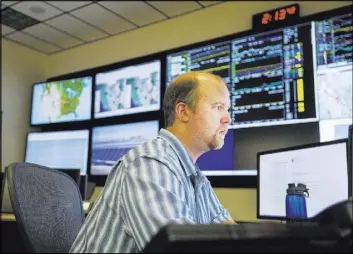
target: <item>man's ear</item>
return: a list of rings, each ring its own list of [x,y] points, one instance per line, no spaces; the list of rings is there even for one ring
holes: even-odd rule
[[[185,103],[181,102],[179,102],[176,106],[175,111],[176,109],[176,119],[179,119],[181,122],[186,123],[189,121],[190,113],[190,111],[188,107]]]

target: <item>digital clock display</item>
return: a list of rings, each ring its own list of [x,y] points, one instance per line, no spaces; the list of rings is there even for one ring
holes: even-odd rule
[[[253,15],[253,29],[260,30],[264,30],[272,28],[275,28],[279,26],[289,25],[298,22],[299,18],[300,18],[299,13],[299,5],[297,4],[293,4],[291,5],[275,9],[257,14]]]

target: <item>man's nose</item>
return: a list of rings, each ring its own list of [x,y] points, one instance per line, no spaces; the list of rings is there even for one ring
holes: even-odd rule
[[[225,115],[222,119],[222,121],[221,119],[222,123],[230,124],[229,123],[231,122],[231,118],[230,113],[229,111],[226,111]]]

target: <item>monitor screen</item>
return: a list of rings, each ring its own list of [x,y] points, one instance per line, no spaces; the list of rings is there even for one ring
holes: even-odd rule
[[[320,120],[335,119],[352,119],[352,56],[353,36],[352,32],[353,24],[352,13],[331,18],[326,20],[315,22],[315,29],[317,77],[318,100]]]
[[[348,130],[349,126],[353,123],[352,119],[330,119],[328,120],[323,120],[319,121],[320,142],[332,141],[335,140],[348,138]]]
[[[353,73],[352,70],[352,55],[353,37],[352,32],[353,24],[352,13],[337,16],[324,20],[315,22],[316,64],[317,95],[318,101],[318,110],[320,122],[320,141],[328,141],[343,138],[347,138],[348,134],[348,127],[352,122],[352,103],[353,99],[352,78]]]
[[[209,151],[200,156],[196,162],[201,171],[206,175],[214,176],[223,175],[230,175],[234,174],[234,165],[233,161],[234,157],[234,140],[233,136],[234,134],[234,130],[228,130],[224,140],[224,144],[222,148],[218,150]]]
[[[230,80],[230,50],[231,48],[230,41],[221,42],[213,44],[198,48],[187,50],[169,55],[167,57],[167,85],[176,77],[186,72],[193,71],[202,71],[209,72],[213,73],[222,77],[226,84],[228,84]]]
[[[114,164],[127,152],[131,149],[149,140],[157,137],[159,130],[159,121],[148,121],[144,122],[139,122],[106,126],[94,127],[92,131],[92,154],[90,171],[91,175],[108,175]]]
[[[54,123],[90,120],[91,116],[92,78],[89,77],[88,77],[74,79],[34,84],[32,90],[32,101],[31,124],[34,125],[50,124]]]
[[[159,60],[152,62],[126,67],[117,70],[96,74],[95,96],[94,117],[97,118],[104,118],[159,110],[160,108],[160,91],[161,87],[160,83],[161,73],[161,63]]]
[[[69,131],[37,132],[28,133],[25,158],[25,162],[33,163],[57,169],[80,169],[82,175],[86,175],[87,170],[88,154],[89,130],[71,130]]]
[[[229,89],[231,98],[231,107],[230,112],[232,119],[230,128],[243,128],[317,121],[314,78],[313,47],[311,41],[311,22],[299,25],[260,33],[253,34],[228,41],[212,44],[202,47],[171,54],[167,56],[167,85],[178,75],[193,70],[199,70],[216,74],[222,77]]]
[[[315,94],[314,77],[312,72],[313,68],[312,46],[310,37],[311,33],[311,24],[307,23],[302,25],[294,26],[252,35],[247,37],[236,39],[232,41],[232,64],[231,85],[232,103],[233,107],[232,114],[233,123],[236,128],[241,128],[317,121],[315,102]]]
[[[348,183],[347,156],[347,140],[334,141],[297,147],[288,148],[281,150],[258,153],[258,204],[257,208],[258,218],[290,219],[310,219],[325,209],[334,204],[348,199]]]

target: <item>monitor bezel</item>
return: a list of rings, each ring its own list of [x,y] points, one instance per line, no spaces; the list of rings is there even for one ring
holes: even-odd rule
[[[307,144],[296,146],[294,146],[278,149],[263,151],[257,153],[257,171],[258,173],[256,179],[257,184],[256,195],[256,214],[258,219],[284,220],[288,219],[284,216],[277,216],[261,215],[260,212],[260,176],[261,172],[260,167],[260,158],[262,155],[266,155],[279,153],[284,152],[300,150],[304,149],[320,147],[333,145],[338,144],[345,144],[346,148],[346,155],[347,171],[347,175],[348,179],[350,178],[350,174],[348,164],[348,139],[339,139],[337,140],[324,142],[320,142]],[[348,197],[350,192],[350,187],[348,184]],[[308,218],[308,221],[312,219],[313,218]],[[349,180],[348,183],[349,185]]]
[[[27,155],[28,143],[29,135],[33,133],[45,134],[50,133],[64,132],[81,131],[88,131],[88,136],[87,153],[86,160],[87,158],[86,164],[85,175],[89,175],[88,169],[88,165],[90,152],[90,144],[91,140],[90,139],[91,133],[91,129],[87,128],[83,129],[66,129],[43,131],[28,131],[26,134],[26,138],[25,147],[24,151],[23,162],[26,162]],[[63,169],[65,168],[61,167],[55,167],[54,169],[58,168]],[[74,168],[72,169],[77,169],[75,168]]]
[[[348,145],[347,151],[348,153],[348,171],[349,189],[349,196],[352,197],[353,195],[353,124],[349,126],[348,141],[347,145]]]
[[[46,123],[42,123],[34,124],[32,120],[33,118],[33,113],[34,93],[35,87],[40,85],[44,85],[51,82],[58,82],[65,81],[73,79],[78,79],[91,78],[91,95],[90,99],[91,99],[89,107],[91,109],[93,105],[92,97],[93,85],[93,77],[89,75],[87,76],[81,76],[63,79],[53,80],[49,80],[41,82],[36,82],[32,84],[31,91],[31,95],[30,116],[30,127],[34,127],[59,126],[64,126],[69,124],[86,123],[90,122],[92,119],[92,115],[90,110],[89,118],[84,120],[79,120],[63,121],[50,123],[50,122]]]

